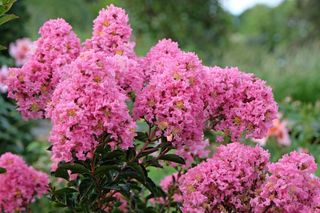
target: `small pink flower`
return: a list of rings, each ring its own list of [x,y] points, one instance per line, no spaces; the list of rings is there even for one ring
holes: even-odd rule
[[[8,74],[8,70],[7,65],[6,67],[5,65],[1,67],[0,70],[0,93],[6,93],[8,89],[8,87],[6,81]]]
[[[11,43],[9,47],[9,51],[10,55],[14,58],[17,66],[21,66],[23,65],[30,59],[34,52],[35,48],[35,44],[28,38],[17,39],[14,43]]]

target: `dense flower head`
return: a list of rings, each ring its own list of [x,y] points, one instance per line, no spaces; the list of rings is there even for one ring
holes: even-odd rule
[[[282,212],[286,213],[297,212],[302,212],[311,213],[320,211],[320,182],[319,178],[313,175],[317,168],[316,164],[313,157],[304,153],[292,152],[291,154],[285,155],[276,163],[271,164],[269,167],[269,171],[271,175],[267,177],[265,184],[258,190],[259,194],[255,199],[251,201],[254,212],[265,212],[269,213],[274,212]]]
[[[9,49],[9,53],[15,60],[15,62],[17,66],[21,66],[25,64],[31,57],[34,52],[35,46],[33,42],[28,38],[22,38],[15,41],[15,42],[10,44]]]
[[[252,74],[249,74],[241,72],[236,68],[227,68],[213,67],[206,69],[207,73],[206,90],[207,94],[206,99],[207,109],[208,115],[212,121],[214,130],[223,131],[226,135],[230,136],[232,141],[238,141],[244,132],[247,138],[261,138],[265,136],[277,115],[277,105],[273,98],[272,89],[265,84],[265,82],[259,79]]]
[[[67,162],[72,161],[72,153],[74,152],[79,160],[83,160],[88,158],[96,146],[99,142],[98,137],[105,133],[109,133],[112,146],[127,149],[133,146],[133,139],[135,135],[135,124],[129,114],[126,104],[127,96],[121,92],[114,79],[114,73],[109,68],[108,58],[104,57],[104,53],[97,53],[90,51],[81,54],[78,59],[71,64],[65,67],[64,72],[73,73],[64,79],[57,85],[48,108],[48,117],[51,118],[53,126],[49,140],[53,143],[52,154],[52,159],[54,163],[52,168],[55,169],[58,162],[63,160]]]
[[[238,143],[232,143],[227,145],[222,145],[217,148],[216,152],[212,158],[187,171],[179,180],[180,189],[182,193],[183,206],[182,211],[190,213],[219,212],[225,212],[229,211],[246,212],[250,209],[250,201],[254,196],[254,190],[263,183],[269,160],[269,154],[260,147],[259,146],[253,147]]]
[[[170,60],[176,58],[180,53],[181,55],[181,51],[178,46],[178,43],[174,42],[170,39],[162,39],[153,47],[150,50],[147,54],[141,61],[146,82],[149,82],[151,77],[155,75],[155,74],[162,73],[165,69],[166,63]]]
[[[4,65],[2,67],[1,65],[0,72],[0,93],[6,93],[8,88],[7,85],[6,81],[8,74],[8,67]]]
[[[45,114],[45,108],[51,96],[56,85],[59,81],[60,75],[59,73],[63,66],[73,61],[79,55],[80,47],[80,41],[73,32],[71,26],[62,19],[48,20],[39,30],[41,37],[36,42],[36,48],[34,53],[27,63],[20,69],[14,68],[9,71],[8,83],[9,97],[15,99],[24,118],[42,118]]]
[[[0,175],[0,209],[5,212],[23,212],[30,203],[34,201],[35,197],[40,197],[47,192],[48,188],[48,175],[42,172],[37,171],[33,168],[28,166],[21,157],[18,156],[11,153],[4,153],[0,158],[0,167],[5,168],[6,172]]]
[[[203,137],[203,130],[205,121],[204,106],[201,96],[202,90],[202,81],[204,73],[202,67],[201,62],[195,54],[191,53],[185,53],[181,52],[177,57],[173,57],[164,64],[162,72],[152,76],[149,84],[137,96],[134,107],[134,115],[135,119],[142,118],[157,127],[157,135],[166,137],[178,150],[180,154],[184,153],[189,155],[197,153],[199,147],[203,150],[204,146],[198,145],[205,143]]]
[[[92,38],[85,41],[84,45],[84,49],[93,49],[96,51],[102,51],[109,55],[116,55],[114,54],[122,55],[126,55],[130,57],[134,57],[135,55],[133,51],[134,43],[130,41],[132,30],[128,22],[128,17],[124,9],[115,6],[111,4],[106,9],[102,9],[99,13],[98,17],[94,20],[93,33]]]

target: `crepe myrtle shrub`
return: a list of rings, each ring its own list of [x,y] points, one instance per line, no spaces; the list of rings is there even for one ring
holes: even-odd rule
[[[276,163],[270,163],[268,153],[259,147],[251,147],[241,143],[246,138],[264,138],[277,114],[277,105],[274,101],[271,88],[252,74],[243,73],[237,68],[206,67],[195,53],[186,52],[180,49],[177,43],[169,39],[160,40],[144,57],[137,56],[134,51],[134,43],[131,39],[132,30],[128,22],[128,17],[123,9],[110,5],[106,9],[102,9],[94,21],[92,37],[82,44],[68,23],[62,19],[48,20],[40,29],[40,37],[35,43],[35,50],[29,60],[21,68],[10,68],[7,83],[9,96],[17,101],[18,109],[25,119],[48,118],[52,123],[52,129],[49,137],[52,165],[52,176],[66,180],[59,183],[51,183],[49,190],[49,197],[57,206],[68,209],[72,212],[238,212],[319,212],[319,180],[313,175],[316,166],[312,157],[302,153],[292,153]],[[167,177],[158,185],[149,177],[150,167],[162,168],[166,165],[173,167],[177,172]],[[220,145],[213,154],[213,142],[221,142],[229,145]]]

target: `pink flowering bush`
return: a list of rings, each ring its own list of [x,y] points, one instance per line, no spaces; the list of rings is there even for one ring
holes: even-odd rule
[[[28,166],[21,157],[18,156],[11,153],[6,153],[0,156],[0,168],[4,168],[6,170],[4,174],[0,174],[0,208],[2,212],[20,212],[25,211],[28,205],[29,204],[34,201],[36,197],[41,198],[48,190],[48,177],[45,173],[38,171],[33,168]]]
[[[319,198],[318,193],[319,188],[318,179],[312,175],[316,166],[310,156],[293,153],[274,164],[269,163],[269,154],[260,147],[251,147],[240,143],[244,137],[256,139],[265,137],[277,113],[277,105],[274,100],[271,88],[252,74],[243,73],[237,68],[206,67],[195,53],[187,52],[180,49],[177,43],[169,39],[160,40],[144,57],[138,57],[134,51],[134,43],[131,39],[132,30],[129,24],[128,16],[124,10],[111,5],[100,11],[98,17],[94,20],[92,37],[88,39],[82,44],[72,30],[71,26],[62,19],[50,20],[43,25],[40,30],[41,37],[35,42],[35,50],[28,61],[20,68],[10,68],[7,84],[10,97],[17,101],[18,109],[26,119],[47,118],[51,120],[52,128],[49,139],[52,163],[51,167],[53,176],[65,179],[68,184],[57,187],[50,186],[50,199],[61,207],[67,208],[72,212],[166,212],[170,211],[195,212],[256,212],[278,209],[285,211],[318,211]],[[162,180],[159,187],[148,175],[150,167],[163,168],[164,165],[173,167],[178,172]],[[210,142],[232,143],[220,146],[215,150]],[[292,178],[281,177],[277,173],[286,174],[292,172]],[[294,190],[291,183],[298,183]],[[288,203],[290,199],[294,200],[293,204]],[[280,188],[281,184],[289,189]]]

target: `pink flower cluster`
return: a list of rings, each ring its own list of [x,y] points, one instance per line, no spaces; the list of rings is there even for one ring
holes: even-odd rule
[[[207,144],[203,136],[203,132],[205,121],[204,105],[201,94],[202,94],[203,77],[204,73],[201,62],[195,54],[191,53],[186,53],[179,50],[175,57],[170,57],[169,52],[165,63],[163,63],[156,68],[156,64],[159,57],[157,54],[162,55],[165,50],[161,51],[154,51],[154,48],[148,55],[150,62],[154,68],[154,73],[150,80],[149,84],[137,96],[134,107],[134,119],[143,118],[148,122],[157,126],[158,130],[157,134],[165,136],[177,149],[179,154],[185,157],[189,165],[193,155],[197,154],[201,157],[206,157],[207,153],[204,149]],[[167,48],[167,45],[163,45],[164,42],[169,45],[175,46],[176,44],[169,41],[161,41],[155,49],[163,48]],[[153,57],[151,53],[156,54]]]
[[[15,62],[17,66],[21,66],[25,64],[32,56],[33,52],[34,54],[35,47],[34,43],[28,38],[24,38],[16,40],[14,43],[12,43],[10,44],[9,49],[9,53],[15,60]]]
[[[265,136],[277,115],[277,105],[273,99],[272,90],[270,87],[266,86],[265,82],[259,79],[252,74],[248,74],[241,72],[236,68],[227,68],[223,69],[219,67],[212,67],[210,68],[206,68],[208,79],[206,83],[207,84],[206,91],[207,110],[212,124],[211,128],[218,131],[223,131],[228,136],[230,136],[232,141],[239,141],[243,133],[246,133],[246,138],[261,138]]]
[[[114,80],[114,74],[110,68],[110,63],[109,58],[104,56],[102,52],[98,53],[92,51],[84,52],[72,63],[64,68],[67,73],[72,73],[60,82],[55,90],[48,108],[48,117],[51,118],[53,126],[49,140],[53,143],[52,154],[52,159],[54,163],[52,167],[55,171],[58,162],[63,160],[67,162],[72,161],[73,157],[71,153],[75,152],[78,159],[84,160],[89,157],[96,146],[99,142],[98,137],[105,132],[110,134],[113,146],[123,149],[127,149],[133,146],[133,139],[135,135],[135,123],[130,116],[126,104],[127,97],[120,90]]]
[[[0,210],[7,213],[12,212],[23,212],[30,203],[34,201],[35,197],[40,197],[47,192],[48,186],[48,177],[45,173],[37,171],[31,167],[27,166],[23,159],[16,155],[9,153],[4,153],[0,158],[0,167],[5,168],[6,172],[0,175]]]
[[[248,212],[250,209],[250,199],[255,195],[254,191],[263,183],[265,177],[265,173],[269,160],[269,154],[260,147],[259,146],[251,147],[238,143],[232,143],[226,146],[222,145],[218,147],[214,156],[206,161],[191,169],[184,175],[179,180],[183,203],[183,212],[193,213],[216,212],[231,212],[236,210],[238,212]]]
[[[143,69],[145,81],[148,83],[150,81],[151,77],[157,74],[161,73],[165,70],[167,65],[166,65],[168,60],[174,60],[180,53],[181,55],[181,51],[179,48],[177,43],[172,41],[171,39],[162,39],[164,40],[160,40],[154,47],[153,46],[147,54],[140,62]]]
[[[43,118],[45,114],[45,108],[52,95],[54,89],[60,78],[59,71],[64,65],[70,63],[79,55],[80,47],[80,41],[72,31],[71,26],[62,19],[58,19],[54,20],[49,20],[41,27],[39,32],[41,36],[36,42],[36,48],[34,53],[30,59],[24,64],[22,68],[14,68],[10,69],[8,79],[9,97],[15,99],[24,118]]]
[[[214,156],[206,161],[191,169],[179,179],[180,190],[182,193],[183,212],[193,213],[216,212],[266,212],[270,213],[275,212],[282,212],[286,213],[297,212],[320,212],[320,179],[312,174],[318,169],[313,157],[304,153],[293,152],[284,156],[276,163],[269,163],[269,154],[258,146],[254,147],[250,147],[239,143],[232,143],[225,146],[223,145],[219,146]]]
[[[317,170],[317,166],[312,156],[304,153],[293,152],[288,155],[284,155],[278,162],[270,165],[268,170],[271,174],[267,179],[263,186],[258,190],[259,194],[256,198],[252,200],[253,211],[257,213],[262,212],[272,213],[273,212],[282,212],[286,213],[297,212],[302,212],[309,213],[320,212],[320,179],[312,174]]]
[[[125,55],[129,57],[136,57],[133,49],[135,44],[130,41],[132,30],[128,22],[128,16],[124,9],[116,7],[111,4],[106,9],[102,9],[99,13],[98,17],[94,21],[93,34],[91,39],[86,40],[84,45],[84,49],[93,49],[96,51],[103,51],[107,56],[120,55]]]

